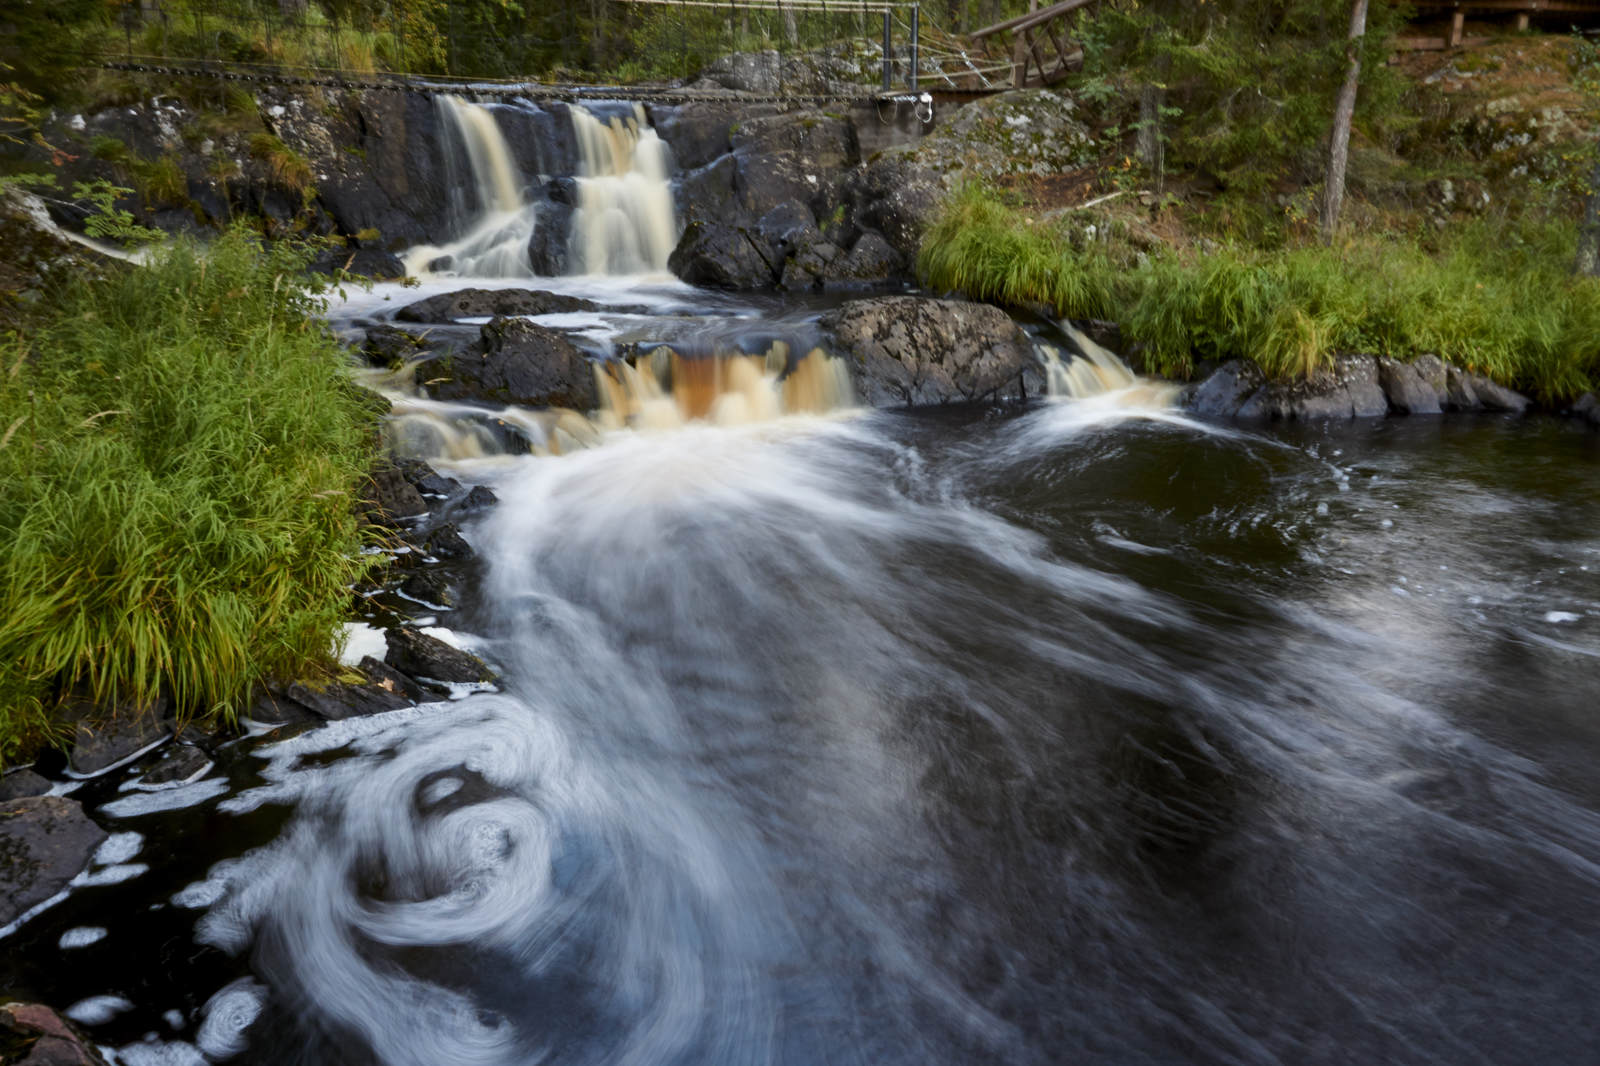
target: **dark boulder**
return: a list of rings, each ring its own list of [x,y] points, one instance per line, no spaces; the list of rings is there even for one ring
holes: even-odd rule
[[[848,361],[860,396],[873,407],[1018,400],[1045,392],[1044,370],[1027,336],[1003,311],[991,305],[911,296],[892,296],[851,302],[823,317],[821,326],[832,338],[832,352]]]
[[[1529,407],[1531,402],[1526,396],[1499,384],[1480,374],[1468,373],[1467,379],[1480,407],[1485,411],[1516,414],[1523,414]]]
[[[459,560],[472,558],[475,554],[472,548],[461,535],[457,526],[452,523],[444,523],[433,530],[428,536],[425,542],[425,547],[428,553],[441,560]]]
[[[278,690],[261,685],[254,691],[244,717],[263,725],[318,725],[323,720],[305,707]]]
[[[688,284],[732,290],[764,289],[773,286],[776,274],[771,249],[759,234],[749,229],[717,222],[694,222],[687,227],[669,260],[669,269]]]
[[[1378,359],[1379,380],[1391,409],[1399,413],[1418,415],[1441,413],[1446,396],[1446,376],[1444,364],[1435,356],[1424,356],[1411,363],[1403,363],[1385,356]]]
[[[652,106],[648,109],[652,125],[661,139],[672,151],[675,163],[681,170],[694,170],[731,151],[730,131],[735,120],[748,106],[724,103],[692,102],[677,106]]]
[[[530,265],[535,275],[558,276],[567,274],[570,258],[569,238],[574,207],[568,202],[551,201],[535,205],[535,224],[528,251]]]
[[[814,111],[804,111],[743,119],[731,130],[730,141],[734,153],[758,156],[786,155],[804,164],[809,173],[818,174],[846,169],[859,162],[859,148],[854,128],[848,119]]]
[[[1263,387],[1264,377],[1258,365],[1251,361],[1236,359],[1224,364],[1201,382],[1185,391],[1184,405],[1195,414],[1213,417],[1233,417],[1249,398]]]
[[[375,468],[364,489],[357,506],[370,524],[397,529],[402,521],[424,514],[428,509],[426,501],[395,465],[384,463]]]
[[[385,663],[414,678],[451,683],[491,682],[496,678],[482,660],[443,641],[410,627],[400,627],[388,631]]]
[[[1596,426],[1600,426],[1600,400],[1593,391],[1582,395],[1573,405],[1571,412],[1575,417],[1579,417]]]
[[[1452,365],[1446,365],[1446,396],[1444,404],[1445,409],[1451,411],[1473,411],[1482,410],[1468,373]]]
[[[825,284],[857,285],[887,282],[903,275],[905,268],[905,261],[898,251],[881,236],[871,231],[862,234],[847,255],[833,260],[825,271],[823,278]]]
[[[107,834],[86,816],[78,802],[59,796],[36,796],[0,802],[0,926],[9,924],[26,911],[61,891],[84,866]]]
[[[380,249],[367,247],[357,248],[325,248],[314,257],[308,267],[312,272],[328,275],[344,274],[375,279],[393,279],[406,277],[405,265],[396,255]]]
[[[448,609],[455,606],[455,596],[445,578],[431,570],[417,570],[408,575],[399,588],[400,593],[410,599],[431,608]]]
[[[394,693],[399,693],[414,702],[421,702],[427,697],[424,689],[415,681],[386,663],[369,656],[363,656],[358,665],[358,669],[370,679],[374,685]]]
[[[210,755],[198,746],[186,743],[179,743],[173,745],[156,764],[142,775],[141,784],[160,784],[187,781],[203,771],[213,763]]]
[[[681,175],[675,185],[675,204],[680,215],[688,225],[707,221],[749,225],[753,219],[736,192],[738,164],[732,155],[728,155]]]
[[[410,304],[395,313],[397,321],[424,323],[452,321],[459,318],[508,315],[537,315],[598,310],[600,306],[586,299],[540,290],[467,288],[450,293],[436,295]]]
[[[458,506],[459,511],[470,513],[487,509],[498,504],[500,499],[488,486],[478,485],[472,488],[462,500]]]
[[[427,342],[418,336],[392,326],[379,324],[368,328],[360,349],[361,355],[369,365],[380,367],[397,367],[427,351]]]
[[[497,317],[482,327],[480,348],[437,358],[420,365],[415,376],[435,399],[521,405],[530,407],[553,406],[586,411],[598,406],[599,396],[592,366],[580,351],[563,335],[523,319]]]
[[[869,163],[852,182],[850,191],[853,204],[853,217],[857,224],[874,228],[908,261],[914,259],[920,247],[923,233],[944,202],[946,191],[938,171],[927,166],[905,151],[888,151]]]
[[[797,200],[788,200],[777,205],[760,218],[756,224],[755,231],[771,248],[776,259],[786,258],[799,244],[821,239],[815,218],[809,207]]]
[[[106,1062],[90,1039],[74,1025],[51,1008],[35,1003],[11,1002],[0,1006],[0,1061],[17,1066],[105,1066]]]
[[[1277,419],[1307,421],[1320,421],[1380,417],[1387,415],[1389,403],[1379,382],[1377,359],[1368,355],[1346,355],[1336,357],[1330,366],[1319,368],[1306,378],[1268,383],[1254,393],[1235,413],[1240,419]]]
[[[172,734],[168,723],[162,717],[167,709],[166,701],[162,699],[145,708],[121,707],[108,716],[86,704],[71,706],[63,712],[63,717],[76,718],[73,744],[69,760],[70,767],[75,773],[87,776],[97,774],[143,750],[165,741]]]
[[[412,458],[396,459],[396,466],[406,481],[423,496],[448,497],[461,489],[460,481],[439,474],[425,461]]]
[[[52,782],[48,779],[28,768],[21,768],[7,773],[0,780],[0,801],[4,801],[45,794],[52,786]]]
[[[411,701],[402,694],[380,684],[351,684],[343,682],[333,682],[321,687],[313,687],[296,681],[278,692],[281,698],[292,701],[323,720],[334,721],[355,717],[361,717],[409,706]]]

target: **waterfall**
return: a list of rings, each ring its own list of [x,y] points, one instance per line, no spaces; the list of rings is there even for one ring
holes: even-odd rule
[[[448,94],[436,98],[442,126],[465,155],[468,168],[466,175],[457,174],[453,156],[446,153],[447,171],[457,190],[470,189],[470,199],[463,196],[456,210],[455,228],[462,235],[442,246],[422,245],[411,248],[402,256],[408,275],[449,274],[477,277],[527,277],[532,275],[528,249],[535,225],[535,213],[523,194],[523,182],[491,109]]]
[[[663,273],[677,239],[677,225],[669,183],[670,167],[666,146],[649,125],[642,105],[634,104],[631,113],[604,120],[589,111],[574,107],[570,112],[580,149],[581,172],[577,179],[578,203],[572,219],[570,248],[573,273],[608,274]]]
[[[1171,407],[1179,389],[1171,384],[1139,376],[1117,356],[1068,323],[1062,322],[1059,326],[1080,354],[1064,359],[1054,346],[1041,345],[1039,349],[1046,367],[1048,395],[1055,399],[1082,400],[1108,396],[1117,406],[1163,408]]]

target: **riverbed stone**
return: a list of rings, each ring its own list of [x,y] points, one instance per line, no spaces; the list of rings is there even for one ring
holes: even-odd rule
[[[105,1060],[95,1049],[91,1041],[74,1025],[50,1007],[35,1003],[11,1002],[0,1006],[0,1029],[5,1035],[0,1041],[4,1056],[0,1061],[18,1066],[105,1066]]]
[[[451,496],[460,490],[462,484],[455,479],[441,475],[426,462],[415,458],[400,458],[395,460],[395,465],[407,482],[422,495],[443,498]]]
[[[1486,411],[1516,414],[1523,414],[1532,403],[1527,397],[1516,391],[1499,384],[1481,374],[1471,373],[1466,376],[1480,406]]]
[[[212,762],[210,755],[200,747],[186,743],[179,743],[171,746],[157,763],[142,775],[142,784],[160,784],[185,781],[206,769]]]
[[[170,725],[162,717],[167,711],[167,700],[160,699],[145,707],[123,706],[109,714],[83,703],[64,712],[63,717],[75,717],[73,744],[69,758],[69,766],[76,774],[95,775],[139,752],[171,737]]]
[[[427,503],[416,489],[393,463],[382,463],[373,470],[364,488],[358,506],[365,518],[372,524],[389,528],[399,528],[403,522],[423,514],[428,510]]]
[[[460,560],[472,558],[475,554],[470,545],[461,535],[458,527],[453,523],[443,523],[429,533],[424,545],[428,553],[441,560]]]
[[[1251,396],[1258,392],[1264,384],[1264,377],[1259,367],[1253,362],[1236,358],[1224,364],[1201,382],[1187,390],[1183,402],[1188,409],[1199,415],[1225,418],[1234,416]]]
[[[368,328],[358,352],[369,365],[380,367],[397,367],[425,352],[428,348],[426,340],[404,330],[385,324],[380,324]]]
[[[7,925],[33,907],[61,891],[84,866],[107,834],[87,817],[77,802],[60,796],[36,796],[0,802],[0,926]]]
[[[352,684],[336,681],[320,687],[314,687],[300,682],[292,683],[281,690],[281,696],[298,704],[323,720],[334,721],[366,716],[409,706],[411,702],[404,694],[385,686],[374,684]]]
[[[1446,394],[1443,408],[1448,411],[1474,411],[1481,410],[1482,406],[1477,397],[1469,375],[1458,367],[1446,365]]]
[[[760,233],[751,228],[713,221],[696,221],[688,225],[668,261],[669,269],[682,280],[692,285],[731,290],[748,290],[771,288],[776,272],[772,249]]]
[[[418,679],[452,683],[489,682],[495,680],[495,675],[482,660],[437,638],[408,626],[388,630],[385,662],[405,674]]]
[[[371,656],[363,656],[357,668],[370,679],[374,685],[402,695],[412,702],[422,702],[426,697],[424,690],[416,681],[388,664]]]
[[[6,773],[0,780],[0,801],[4,801],[45,794],[50,790],[53,782],[29,768],[25,767]]]
[[[822,317],[821,326],[832,339],[831,351],[849,364],[858,394],[868,403],[877,407],[1019,400],[1045,392],[1044,371],[1027,336],[1006,313],[991,305],[913,296],[891,296],[850,302]]]
[[[496,317],[482,327],[480,344],[473,349],[436,358],[419,365],[415,378],[434,399],[517,405],[527,407],[564,407],[587,412],[598,405],[599,399],[593,368],[582,352],[561,334],[521,318]]]
[[[397,321],[420,323],[447,322],[462,318],[507,315],[539,315],[599,310],[601,306],[587,299],[540,290],[510,288],[500,289],[466,288],[452,292],[435,295],[407,305],[395,313]]]
[[[1435,357],[1424,357],[1413,363],[1404,363],[1388,357],[1379,357],[1378,362],[1379,380],[1391,409],[1398,413],[1414,415],[1439,414],[1442,410],[1442,402],[1445,396],[1443,364]],[[1432,360],[1424,364],[1423,359]]]

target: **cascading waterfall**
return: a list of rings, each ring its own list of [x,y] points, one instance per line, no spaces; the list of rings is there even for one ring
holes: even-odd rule
[[[1063,322],[1058,325],[1081,355],[1064,358],[1054,346],[1040,345],[1039,350],[1046,367],[1048,396],[1057,399],[1084,400],[1100,397],[1111,397],[1118,406],[1161,409],[1170,408],[1176,400],[1178,389],[1173,384],[1139,376],[1117,356],[1068,323]]]
[[[579,145],[582,171],[577,180],[578,204],[572,220],[570,247],[574,273],[607,274],[663,273],[678,236],[669,178],[671,169],[666,146],[649,124],[643,107],[635,103],[631,115],[617,115],[605,120],[577,107],[570,112]]]
[[[422,245],[408,250],[402,257],[408,274],[415,276],[442,273],[481,277],[524,277],[532,275],[528,249],[535,225],[535,213],[523,194],[523,183],[491,108],[445,94],[436,100],[443,127],[461,144],[467,163],[473,204],[460,210],[462,236],[442,246]]]

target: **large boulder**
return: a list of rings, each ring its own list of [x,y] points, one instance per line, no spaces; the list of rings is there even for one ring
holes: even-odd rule
[[[763,289],[773,286],[776,273],[771,246],[759,233],[749,228],[717,222],[702,221],[689,224],[669,259],[669,268],[681,279],[691,284],[733,290]]]
[[[385,663],[409,677],[445,683],[474,683],[495,681],[495,675],[482,660],[437,638],[410,627],[399,627],[388,631]]]
[[[523,319],[497,317],[482,327],[480,345],[473,349],[433,359],[419,365],[415,378],[436,399],[539,407],[554,406],[586,411],[597,407],[599,398],[592,365],[564,335]]]
[[[1427,355],[1407,364],[1385,356],[1378,359],[1379,381],[1392,410],[1399,413],[1416,415],[1441,413],[1447,395],[1445,366],[1437,356]]]
[[[1369,355],[1343,355],[1335,358],[1330,366],[1320,368],[1304,379],[1270,382],[1259,389],[1237,410],[1236,416],[1242,419],[1270,419],[1321,421],[1381,417],[1387,414],[1390,405],[1380,384],[1377,359]]]
[[[848,361],[861,399],[877,407],[1020,400],[1044,393],[1046,384],[1043,368],[1028,337],[1003,311],[991,305],[911,296],[892,296],[850,302],[822,317],[822,329],[832,337],[832,353]]]
[[[0,802],[0,927],[11,923],[28,910],[61,891],[84,866],[107,834],[86,816],[77,802],[58,796],[36,796]]]
[[[1258,365],[1248,360],[1235,359],[1223,364],[1202,381],[1186,390],[1183,403],[1193,413],[1204,416],[1228,418],[1234,416],[1251,396],[1261,389],[1265,382],[1264,376]]]
[[[396,320],[417,323],[447,322],[462,318],[504,315],[537,315],[597,310],[599,305],[582,298],[540,290],[467,288],[453,292],[435,295],[409,304],[395,313]]]

